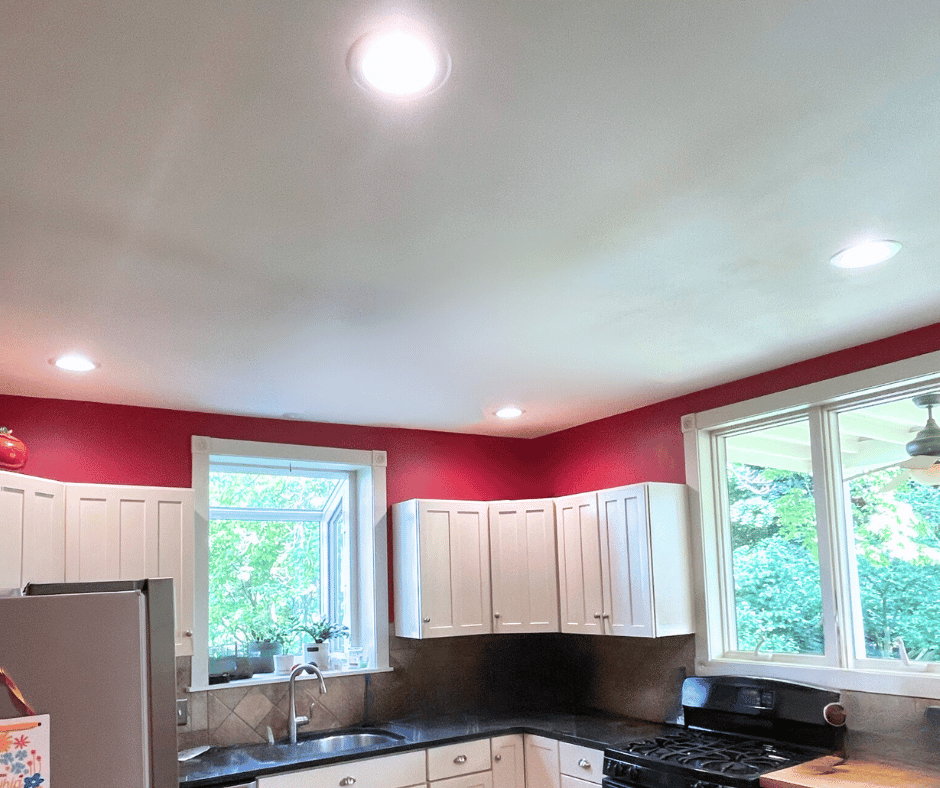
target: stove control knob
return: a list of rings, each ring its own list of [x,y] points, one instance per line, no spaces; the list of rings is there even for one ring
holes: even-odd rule
[[[636,765],[628,765],[626,772],[627,772],[626,776],[628,780],[634,781],[638,781],[640,777],[641,771],[640,767]]]

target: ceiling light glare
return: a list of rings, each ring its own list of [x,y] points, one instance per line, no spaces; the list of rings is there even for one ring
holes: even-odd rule
[[[523,410],[515,406],[506,406],[496,411],[495,415],[502,419],[515,419],[522,415]]]
[[[53,362],[56,367],[63,370],[73,372],[87,372],[95,369],[98,365],[86,357],[78,354],[67,354],[57,358]]]
[[[399,98],[410,98],[426,95],[437,89],[446,79],[450,71],[450,59],[447,53],[424,36],[402,28],[393,28],[371,33],[358,40],[349,51],[348,66],[354,79],[360,86],[387,96]]]
[[[830,262],[836,267],[851,269],[868,267],[886,261],[895,255],[901,248],[901,244],[893,240],[873,240],[854,245],[838,252],[831,257]]]

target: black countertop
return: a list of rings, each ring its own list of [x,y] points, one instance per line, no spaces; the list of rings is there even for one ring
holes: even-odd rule
[[[292,755],[290,745],[278,745],[279,763],[270,762],[271,745],[263,744],[213,748],[206,754],[180,764],[180,788],[219,788],[247,782],[261,776],[457,742],[511,733],[533,733],[580,745],[601,749],[624,742],[656,735],[664,726],[632,719],[598,716],[587,714],[543,714],[503,716],[471,715],[394,720],[351,730],[383,730],[401,738],[393,743],[377,745],[311,758],[302,754]],[[300,735],[300,742],[338,731],[321,731],[314,734]]]

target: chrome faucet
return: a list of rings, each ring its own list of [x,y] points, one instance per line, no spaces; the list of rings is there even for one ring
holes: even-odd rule
[[[305,672],[319,677],[321,695],[327,692],[323,675],[319,667],[310,663],[295,666],[290,674],[289,683],[289,711],[288,715],[290,744],[297,744],[297,731],[298,725],[305,725],[309,723],[309,718],[303,715],[297,716],[295,712],[295,681],[298,675]]]

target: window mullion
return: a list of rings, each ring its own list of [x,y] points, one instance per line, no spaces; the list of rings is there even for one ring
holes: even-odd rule
[[[844,579],[847,575],[845,564],[844,514],[842,509],[840,452],[838,432],[833,425],[834,416],[819,407],[812,407],[808,411],[813,475],[813,487],[816,512],[818,549],[826,661],[828,665],[845,667],[850,653],[851,628],[845,612],[848,608],[848,598],[844,588]]]

